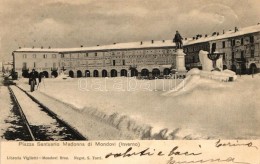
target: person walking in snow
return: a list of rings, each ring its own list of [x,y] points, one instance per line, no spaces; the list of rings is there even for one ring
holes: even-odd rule
[[[176,43],[177,49],[181,49],[182,47],[182,39],[183,39],[179,32],[177,30],[174,38],[173,41]]]
[[[29,83],[31,91],[32,93],[35,89],[35,85],[37,84],[36,79],[38,76],[38,75],[35,70],[36,69],[32,69],[32,71],[29,75]]]

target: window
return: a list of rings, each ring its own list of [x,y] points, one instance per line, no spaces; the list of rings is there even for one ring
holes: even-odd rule
[[[113,60],[113,66],[115,66],[115,60]]]
[[[27,69],[27,63],[25,62],[23,62],[23,70],[26,69]]]
[[[250,36],[250,43],[254,43],[254,36]]]
[[[97,56],[97,53],[95,53],[95,56]]]
[[[123,60],[123,65],[125,65],[125,60]]]
[[[61,54],[61,58],[64,58],[64,54]]]
[[[223,41],[222,44],[222,48],[225,48],[225,41]]]
[[[233,39],[231,43],[231,46],[235,46],[235,40]]]
[[[23,54],[23,58],[27,58],[27,54]]]
[[[255,53],[254,49],[251,49],[251,57],[253,58],[254,57],[254,53]]]
[[[244,43],[244,39],[242,37],[241,39],[241,45],[245,44]]]
[[[86,52],[85,57],[88,57],[88,53],[87,54]]]
[[[35,61],[33,67],[36,68],[36,63]]]
[[[223,57],[223,59],[221,60],[225,61],[226,59],[226,54],[224,52]]]
[[[244,56],[244,51],[242,49],[241,54],[241,59],[242,59],[246,58]]]
[[[47,58],[47,55],[45,54],[44,53],[43,58]]]
[[[232,52],[232,61],[234,61],[235,56],[235,52]]]
[[[211,53],[215,52],[216,50],[216,43],[212,43],[212,48]]]

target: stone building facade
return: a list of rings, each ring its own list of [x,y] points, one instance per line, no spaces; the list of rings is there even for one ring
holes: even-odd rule
[[[23,75],[23,72],[28,71],[34,68],[38,72],[42,72],[48,77],[51,75],[55,76],[64,70],[70,77],[107,77],[130,76],[157,77],[171,74],[171,68],[176,68],[176,52],[175,45],[171,40],[166,41],[160,41],[125,43],[121,43],[103,46],[85,47],[66,49],[50,49],[22,48],[13,52],[15,63],[15,69],[19,75]]]
[[[68,48],[20,48],[13,52],[14,63],[15,71],[17,71],[19,76],[21,76],[27,72],[34,68],[39,72],[43,72],[46,77],[57,76],[61,71],[65,71],[70,77],[106,77],[129,76],[158,77],[170,74],[172,70],[178,71],[176,59],[183,59],[177,53],[176,47],[172,40],[168,40],[156,41],[152,40],[144,42],[116,43],[108,45],[90,47]],[[235,28],[235,30],[223,31],[223,33],[215,32],[210,35],[203,36],[199,34],[195,37],[183,40],[183,48],[185,59],[185,66],[187,70],[194,68],[201,68],[201,64],[198,55],[200,50],[208,51],[210,53],[218,52],[223,54],[221,57],[223,61],[224,67],[223,69],[230,69],[235,71],[240,70],[240,72],[250,72],[259,70],[260,66],[260,24],[257,25],[243,28]],[[180,71],[185,72],[182,67]]]

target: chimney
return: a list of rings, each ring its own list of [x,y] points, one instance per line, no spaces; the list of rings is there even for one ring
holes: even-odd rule
[[[166,40],[162,40],[163,44],[165,41]]]
[[[206,37],[209,35],[205,34],[205,38]]]
[[[193,40],[195,40],[195,37],[193,37]]]
[[[115,45],[117,43],[112,43]]]
[[[144,43],[141,41],[140,44],[141,45]]]
[[[41,49],[43,49],[43,46],[41,46]]]
[[[237,26],[236,28],[235,26],[235,32],[239,31],[238,30]]]
[[[98,44],[97,46],[99,46]]]
[[[50,49],[51,49],[51,46],[47,47]]]
[[[217,37],[219,34],[219,32],[217,32]]]
[[[152,45],[154,42],[154,40],[151,40]]]
[[[83,46],[84,45],[79,46],[82,48]]]
[[[225,30],[223,30],[223,34],[225,34]]]

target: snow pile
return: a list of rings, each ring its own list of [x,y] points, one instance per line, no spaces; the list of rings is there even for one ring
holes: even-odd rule
[[[63,73],[65,72],[61,72],[55,79],[57,80],[61,80],[62,79],[64,80],[69,79],[73,79],[71,77],[65,74]]]
[[[190,70],[187,74],[187,76],[198,75],[201,77],[215,80],[225,82],[229,81],[233,81],[237,79],[236,73],[232,71],[228,70],[220,71],[208,71],[200,70],[196,68],[194,68]]]
[[[230,71],[221,71],[223,72],[218,71],[214,71],[210,72],[206,71],[201,71],[200,76],[202,77],[211,79],[223,82],[233,81],[237,79],[237,77],[234,72]]]
[[[187,92],[193,89],[200,83],[201,83],[200,79],[203,78],[215,80],[220,82],[224,82],[233,81],[237,79],[235,72],[229,70],[225,70],[221,72],[219,71],[208,71],[200,70],[197,68],[193,68],[186,74],[186,78],[173,89],[169,91],[162,94],[163,96],[170,95],[177,95],[185,93],[181,91],[183,91]]]

